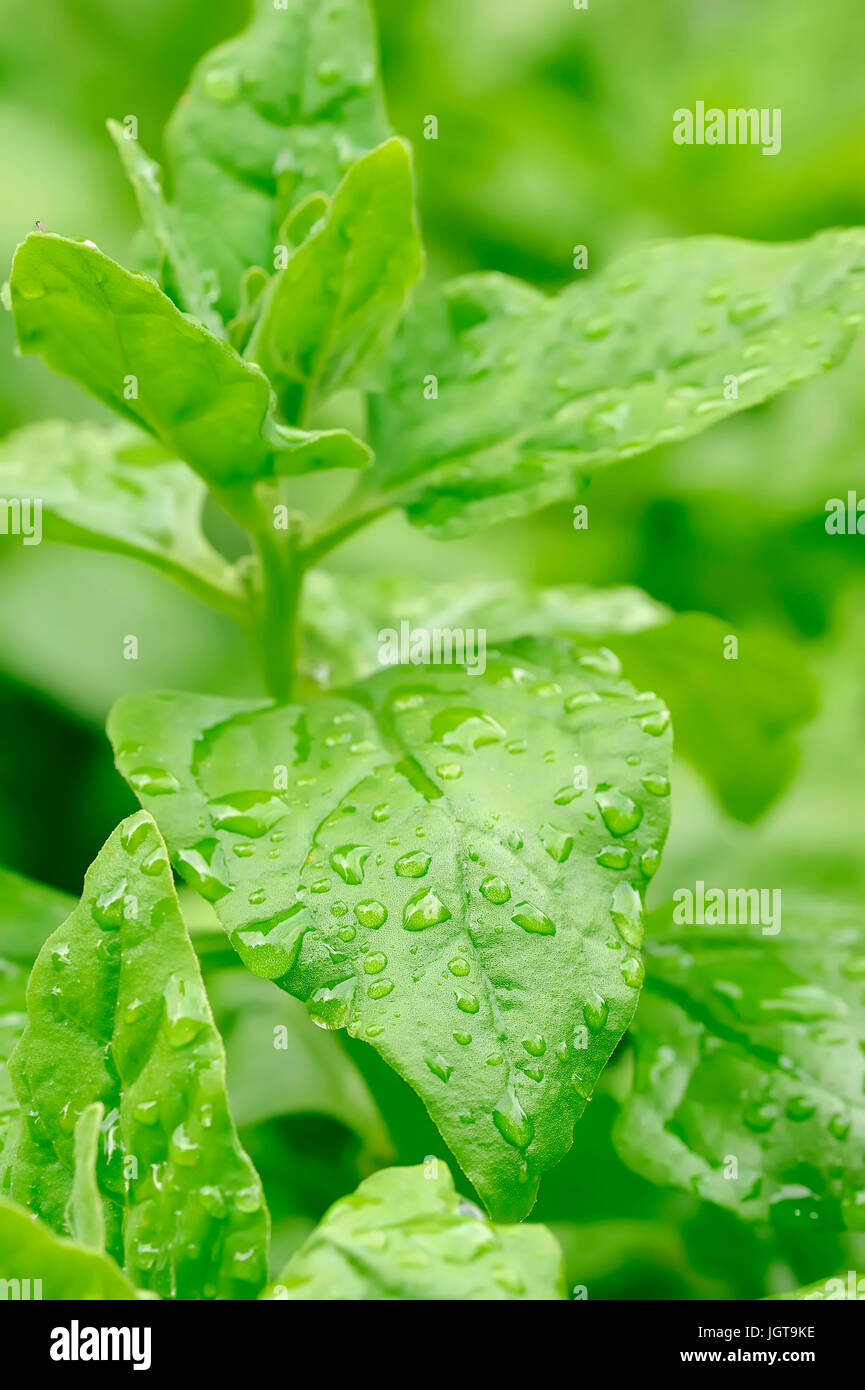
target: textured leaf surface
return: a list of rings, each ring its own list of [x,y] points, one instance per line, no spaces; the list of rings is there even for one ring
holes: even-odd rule
[[[175,457],[185,460],[210,484],[228,486],[271,474],[280,468],[274,456],[287,449],[293,457],[288,471],[299,471],[296,454],[301,442],[296,431],[284,438],[273,419],[273,393],[263,373],[202,326],[185,317],[149,276],[131,274],[91,245],[71,241],[52,234],[33,233],[17,249],[13,263],[11,293],[20,348],[26,353],[39,353],[53,369],[79,382],[120,414],[155,434]],[[322,451],[332,446],[344,454],[346,437],[343,431],[315,437],[317,467],[322,467]],[[357,443],[364,462],[369,452]]]
[[[88,423],[47,422],[23,428],[0,442],[0,496],[41,499],[44,538],[140,557],[169,573],[239,593],[228,564],[206,541],[199,522],[206,489],[184,463],[166,460],[161,446],[132,426],[122,425],[107,430]]]
[[[470,677],[458,669],[384,673],[349,697],[275,708],[176,694],[124,698],[108,723],[120,770],[159,822],[179,871],[212,901],[246,964],[305,1001],[316,1019],[369,1042],[416,1089],[458,1160],[495,1216],[510,1220],[531,1209],[540,1173],[559,1161],[599,1074],[633,1015],[641,979],[642,893],[657,865],[668,822],[669,717],[660,702],[599,671],[593,654],[582,665],[571,649],[545,648],[512,660],[490,657],[485,677]],[[585,766],[586,791],[575,790],[575,765]]]
[[[325,215],[271,282],[246,354],[264,369],[276,390],[287,418],[304,420],[316,401],[355,381],[378,360],[396,328],[408,292],[422,271],[422,256],[414,212],[414,191],[409,150],[398,140],[391,140],[361,159],[348,172]]]
[[[271,267],[277,231],[285,215],[311,192],[332,193],[352,161],[390,135],[378,78],[378,57],[375,30],[368,0],[290,0],[278,9],[271,0],[256,0],[250,28],[206,56],[193,73],[188,92],[177,107],[166,130],[165,142],[178,210],[198,265],[215,273],[221,289],[219,304],[227,318],[238,310],[242,274],[249,266]]]
[[[253,1297],[266,1277],[267,1217],[257,1176],[237,1140],[225,1097],[223,1052],[179,910],[164,846],[150,816],[139,812],[113,834],[88,873],[81,903],[43,945],[28,986],[28,1025],[9,1065],[26,1120],[11,1167],[10,1193],[62,1232],[65,1228],[75,1166],[75,1125],[80,1112],[97,1101],[105,1106],[104,1141],[97,1170],[107,1218],[108,1248],[125,1262],[140,1285],[167,1297]]]
[[[104,1255],[57,1235],[16,1203],[0,1197],[0,1279],[41,1280],[42,1300],[87,1300],[116,1301],[137,1299],[136,1291],[112,1259]]]
[[[441,536],[459,535],[572,496],[584,476],[596,468],[694,434],[838,363],[849,348],[865,303],[865,230],[825,232],[806,242],[774,246],[714,237],[666,243],[633,253],[597,276],[550,299],[500,275],[473,275],[431,292],[405,323],[392,352],[389,376],[374,403],[374,448],[378,459],[368,487],[406,506],[411,520]],[[429,376],[437,377],[438,399],[426,399]],[[737,377],[738,397],[727,400],[729,377]]]
[[[622,662],[625,677],[642,688],[657,691],[673,714],[677,751],[702,773],[730,815],[749,822],[762,813],[786,785],[799,757],[793,735],[816,711],[816,687],[798,647],[778,636],[761,632],[738,632],[739,657],[725,660],[725,640],[731,633],[729,624],[711,614],[676,613],[635,588],[595,589],[577,584],[545,589],[506,580],[482,580],[430,586],[411,576],[330,575],[319,571],[309,575],[304,592],[303,627],[308,666],[321,683],[335,687],[367,675],[379,665],[381,631],[408,623],[410,628],[485,631],[489,643],[502,644],[529,636],[562,636],[609,645]]]
[[[443,1301],[560,1300],[565,1298],[562,1252],[552,1234],[543,1225],[495,1226],[455,1191],[449,1171],[434,1159],[428,1168],[391,1168],[362,1181],[356,1192],[336,1203],[282,1272],[268,1296],[288,1300],[416,1300]]]
[[[684,1187],[735,1212],[740,1218],[788,1227],[865,1229],[865,1056],[862,1049],[865,940],[860,914],[826,902],[792,903],[785,897],[781,932],[764,937],[759,926],[675,926],[667,908],[653,916],[648,939],[646,986],[634,1030],[638,1058],[634,1088],[616,1129],[617,1146],[628,1164],[655,1182]],[[730,1156],[737,1160],[737,1177],[727,1176]]]

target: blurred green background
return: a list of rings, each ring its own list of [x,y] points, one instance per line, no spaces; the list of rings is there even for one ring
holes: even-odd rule
[[[865,224],[865,7],[857,0],[664,0],[590,0],[589,11],[575,11],[567,0],[378,0],[385,78],[394,126],[415,143],[423,224],[433,276],[500,268],[552,289],[571,280],[573,246],[585,243],[594,269],[643,239],[712,232],[769,240],[796,239],[833,224]],[[730,822],[693,771],[677,769],[673,832],[653,899],[688,881],[793,883],[862,900],[865,883],[865,681],[865,538],[825,534],[825,502],[852,489],[865,496],[865,343],[840,370],[684,446],[631,460],[598,476],[587,495],[590,529],[575,533],[568,507],[449,546],[425,539],[394,515],[339,551],[334,564],[353,571],[400,568],[437,580],[499,575],[546,583],[635,584],[679,610],[705,610],[746,631],[775,630],[794,640],[820,684],[821,711],[800,737],[801,765],[780,800],[755,827]],[[132,801],[112,766],[102,724],[109,705],[125,690],[163,685],[217,691],[256,688],[242,636],[157,576],[125,560],[67,548],[0,546],[0,708],[5,736],[0,775],[0,862],[77,895],[85,868]],[[121,261],[128,259],[137,213],[103,125],[107,116],[137,115],[143,145],[159,158],[161,128],[198,56],[245,23],[243,0],[149,0],[145,7],[108,0],[0,0],[0,135],[5,153],[0,228],[4,261],[38,217],[48,229],[90,238]],[[833,1272],[858,1253],[837,1236],[760,1230],[686,1196],[659,1191],[628,1172],[613,1154],[608,1132],[627,1067],[626,1056],[611,1067],[567,1160],[543,1183],[536,1217],[554,1223],[568,1254],[569,1278],[597,1297],[753,1297]],[[282,1254],[375,1163],[441,1152],[440,1143],[400,1082],[368,1076],[391,1133],[336,1039],[301,1028],[290,1077],[262,1078],[269,1006],[298,1020],[290,1001],[257,996],[214,945],[210,973],[216,1006],[226,1029],[239,1119],[268,1186]],[[35,361],[14,357],[11,319],[0,318],[0,433],[37,419],[100,417],[100,407]],[[754,148],[680,148],[671,142],[672,111],[701,99],[709,105],[782,108],[783,152],[771,160]],[[123,661],[122,638],[139,636],[140,660]],[[426,115],[439,118],[439,140],[421,139]]]

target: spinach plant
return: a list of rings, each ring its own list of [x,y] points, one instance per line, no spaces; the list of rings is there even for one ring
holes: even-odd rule
[[[118,767],[144,808],[115,831],[91,869],[75,909],[10,879],[4,930],[1,1251],[43,1271],[53,1297],[563,1297],[559,1249],[543,1226],[513,1227],[531,1212],[542,1176],[562,1159],[603,1069],[631,1026],[644,981],[644,902],[669,825],[672,729],[732,815],[750,821],[768,806],[790,773],[793,731],[813,710],[813,687],[792,650],[778,640],[753,657],[734,700],[718,665],[724,626],[705,615],[675,615],[643,594],[480,584],[475,589],[339,580],[319,567],[337,546],[394,507],[441,542],[574,496],[593,471],[696,433],[841,361],[863,315],[865,231],[832,231],[783,247],[709,237],[648,247],[551,297],[501,274],[424,284],[410,151],[387,124],[368,0],[259,0],[248,30],[203,59],[164,134],[172,197],[128,122],[109,124],[143,217],[140,270],[128,271],[92,243],[37,229],[16,250],[7,295],[21,348],[82,385],[121,417],[114,427],[47,423],[19,431],[0,448],[0,492],[41,498],[47,538],[138,557],[246,627],[260,662],[264,699],[162,692],[121,699],[108,722]],[[618,1129],[622,1154],[639,1170],[765,1221],[798,1154],[822,1180],[831,1221],[862,1230],[862,1054],[845,1032],[846,1079],[834,1080],[838,1041],[795,1021],[763,1027],[760,998],[807,968],[809,918],[755,984],[735,945],[707,939],[699,957],[659,917],[637,1032],[639,1065]],[[333,1210],[274,1280],[263,1188],[230,1117],[223,1050],[171,872],[209,901],[248,970],[305,1003],[312,1019],[374,1051],[419,1097],[461,1175],[488,1212],[458,1196],[443,1163],[378,1171]],[[458,665],[380,669],[375,632],[405,617],[487,630],[493,645],[482,674]],[[742,1117],[748,1183],[719,1181],[727,1135],[705,1117],[744,1090],[766,1092]],[[201,513],[207,495],[249,536],[249,554],[232,564],[205,537]],[[331,511],[310,517],[297,511],[297,478],[332,470]],[[712,991],[720,955],[754,1005],[722,1018]],[[821,983],[843,1012],[854,985],[843,961]],[[861,929],[845,921],[845,949],[861,950]]]

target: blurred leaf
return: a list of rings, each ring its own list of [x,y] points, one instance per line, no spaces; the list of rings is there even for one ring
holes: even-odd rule
[[[227,318],[239,308],[241,279],[248,266],[271,266],[279,226],[286,214],[311,192],[332,192],[351,162],[390,135],[379,84],[375,30],[368,1],[289,0],[277,9],[272,0],[255,0],[253,19],[245,32],[214,50],[200,62],[166,129],[165,140],[177,211],[200,268],[214,271],[220,287],[219,306]]]
[[[378,361],[393,336],[409,291],[422,271],[422,255],[414,211],[414,193],[410,155],[406,146],[394,138],[353,164],[320,220],[267,287],[246,355],[260,365],[273,383],[287,419],[304,421],[318,400],[351,383]]]
[[[160,445],[131,426],[120,425],[107,429],[85,423],[46,422],[19,430],[0,443],[0,491],[5,498],[40,499],[45,538],[95,549],[103,549],[143,559],[202,594],[216,589],[221,600],[241,599],[241,590],[229,564],[205,541],[200,521],[206,488],[183,463],[167,461]]]
[[[376,463],[366,482],[371,498],[405,506],[411,521],[445,539],[573,497],[583,477],[597,468],[698,433],[725,417],[761,402],[841,361],[853,341],[865,292],[865,231],[825,232],[807,242],[773,246],[713,237],[665,243],[636,251],[585,283],[572,285],[552,300],[500,275],[473,275],[430,292],[406,321],[397,339],[382,393],[372,401]],[[425,389],[435,377],[435,399]]]
[[[734,633],[727,622],[704,613],[675,614],[669,622],[645,631],[610,638],[627,674],[640,688],[657,690],[668,705],[673,717],[676,751],[691,762],[707,780],[729,816],[751,822],[761,815],[787,785],[799,758],[791,733],[815,715],[818,690],[799,649],[782,637],[769,632]],[[738,658],[725,660],[725,642],[729,636],[737,636]]]
[[[61,1301],[96,1300],[118,1301],[136,1299],[136,1291],[115,1263],[105,1255],[70,1240],[59,1237],[24,1208],[0,1196],[0,1265],[10,1278],[28,1279],[41,1281],[41,1297],[46,1300]]]
[[[865,971],[865,935],[857,911],[829,900],[788,900],[778,935],[762,936],[759,927],[675,926],[668,906],[652,916],[646,948],[648,977],[634,1031],[637,1060],[634,1088],[615,1130],[616,1146],[627,1163],[654,1183],[678,1186],[731,1209],[741,1218],[788,1228],[865,1230],[863,1141],[865,1137],[865,1059],[861,1048],[862,978]]]
[[[45,939],[69,914],[75,905],[75,899],[48,886],[28,879],[10,870],[0,867],[0,957],[29,966],[35,959]]]
[[[19,1113],[19,1107],[7,1068],[7,1062],[26,1025],[26,987],[31,965],[46,938],[69,914],[76,902],[73,898],[0,867],[0,1178],[5,1171],[7,1160],[3,1155],[4,1145]]]
[[[657,700],[639,700],[630,686],[598,671],[593,653],[581,664],[573,651],[546,645],[517,661],[491,660],[485,676],[469,676],[459,669],[382,673],[348,697],[275,708],[175,694],[125,698],[114,708],[108,725],[120,769],[145,806],[158,816],[179,872],[212,901],[245,964],[305,1001],[315,1018],[371,1044],[418,1091],[454,1155],[495,1216],[510,1219],[531,1210],[539,1175],[559,1160],[599,1075],[632,1017],[641,980],[642,894],[657,865],[668,822],[669,716]],[[584,766],[592,806],[575,786],[575,762]],[[266,834],[279,852],[265,855]]]
[[[428,1167],[387,1169],[365,1180],[355,1193],[336,1204],[280,1274],[277,1285],[268,1291],[267,1298],[289,1300],[402,1300],[445,1301],[559,1300],[565,1297],[561,1250],[547,1228],[535,1225],[493,1226],[478,1209],[461,1199],[445,1166],[434,1160]]]
[[[865,1276],[861,1276],[854,1270],[818,1281],[810,1285],[791,1291],[770,1296],[766,1301],[812,1301],[817,1300],[840,1301],[845,1300],[858,1301],[865,1297]]]
[[[207,973],[208,995],[224,1041],[233,1116],[241,1129],[283,1115],[325,1115],[341,1123],[362,1138],[372,1153],[388,1158],[391,1145],[376,1108],[358,1072],[333,1036],[310,1027],[304,1007],[268,982],[238,968]]]
[[[212,1020],[196,959],[180,916],[165,848],[150,816],[140,812],[118,827],[87,875],[81,903],[46,942],[33,969],[28,990],[28,1024],[9,1064],[20,1106],[37,1117],[21,1127],[7,1182],[11,1195],[63,1232],[71,1198],[75,1217],[76,1118],[97,1100],[105,1106],[104,1141],[98,1168],[112,1255],[123,1253],[139,1284],[167,1297],[252,1297],[266,1278],[267,1214],[258,1177],[237,1139],[224,1091],[224,1053]]]

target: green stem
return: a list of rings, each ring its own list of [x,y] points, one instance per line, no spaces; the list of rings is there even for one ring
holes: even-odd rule
[[[257,638],[263,675],[269,692],[278,703],[286,703],[291,699],[299,654],[299,609],[305,570],[299,554],[295,536],[290,532],[278,532],[268,525],[265,517],[265,524],[255,532],[254,538],[260,564],[260,587],[258,591],[258,615]]]

